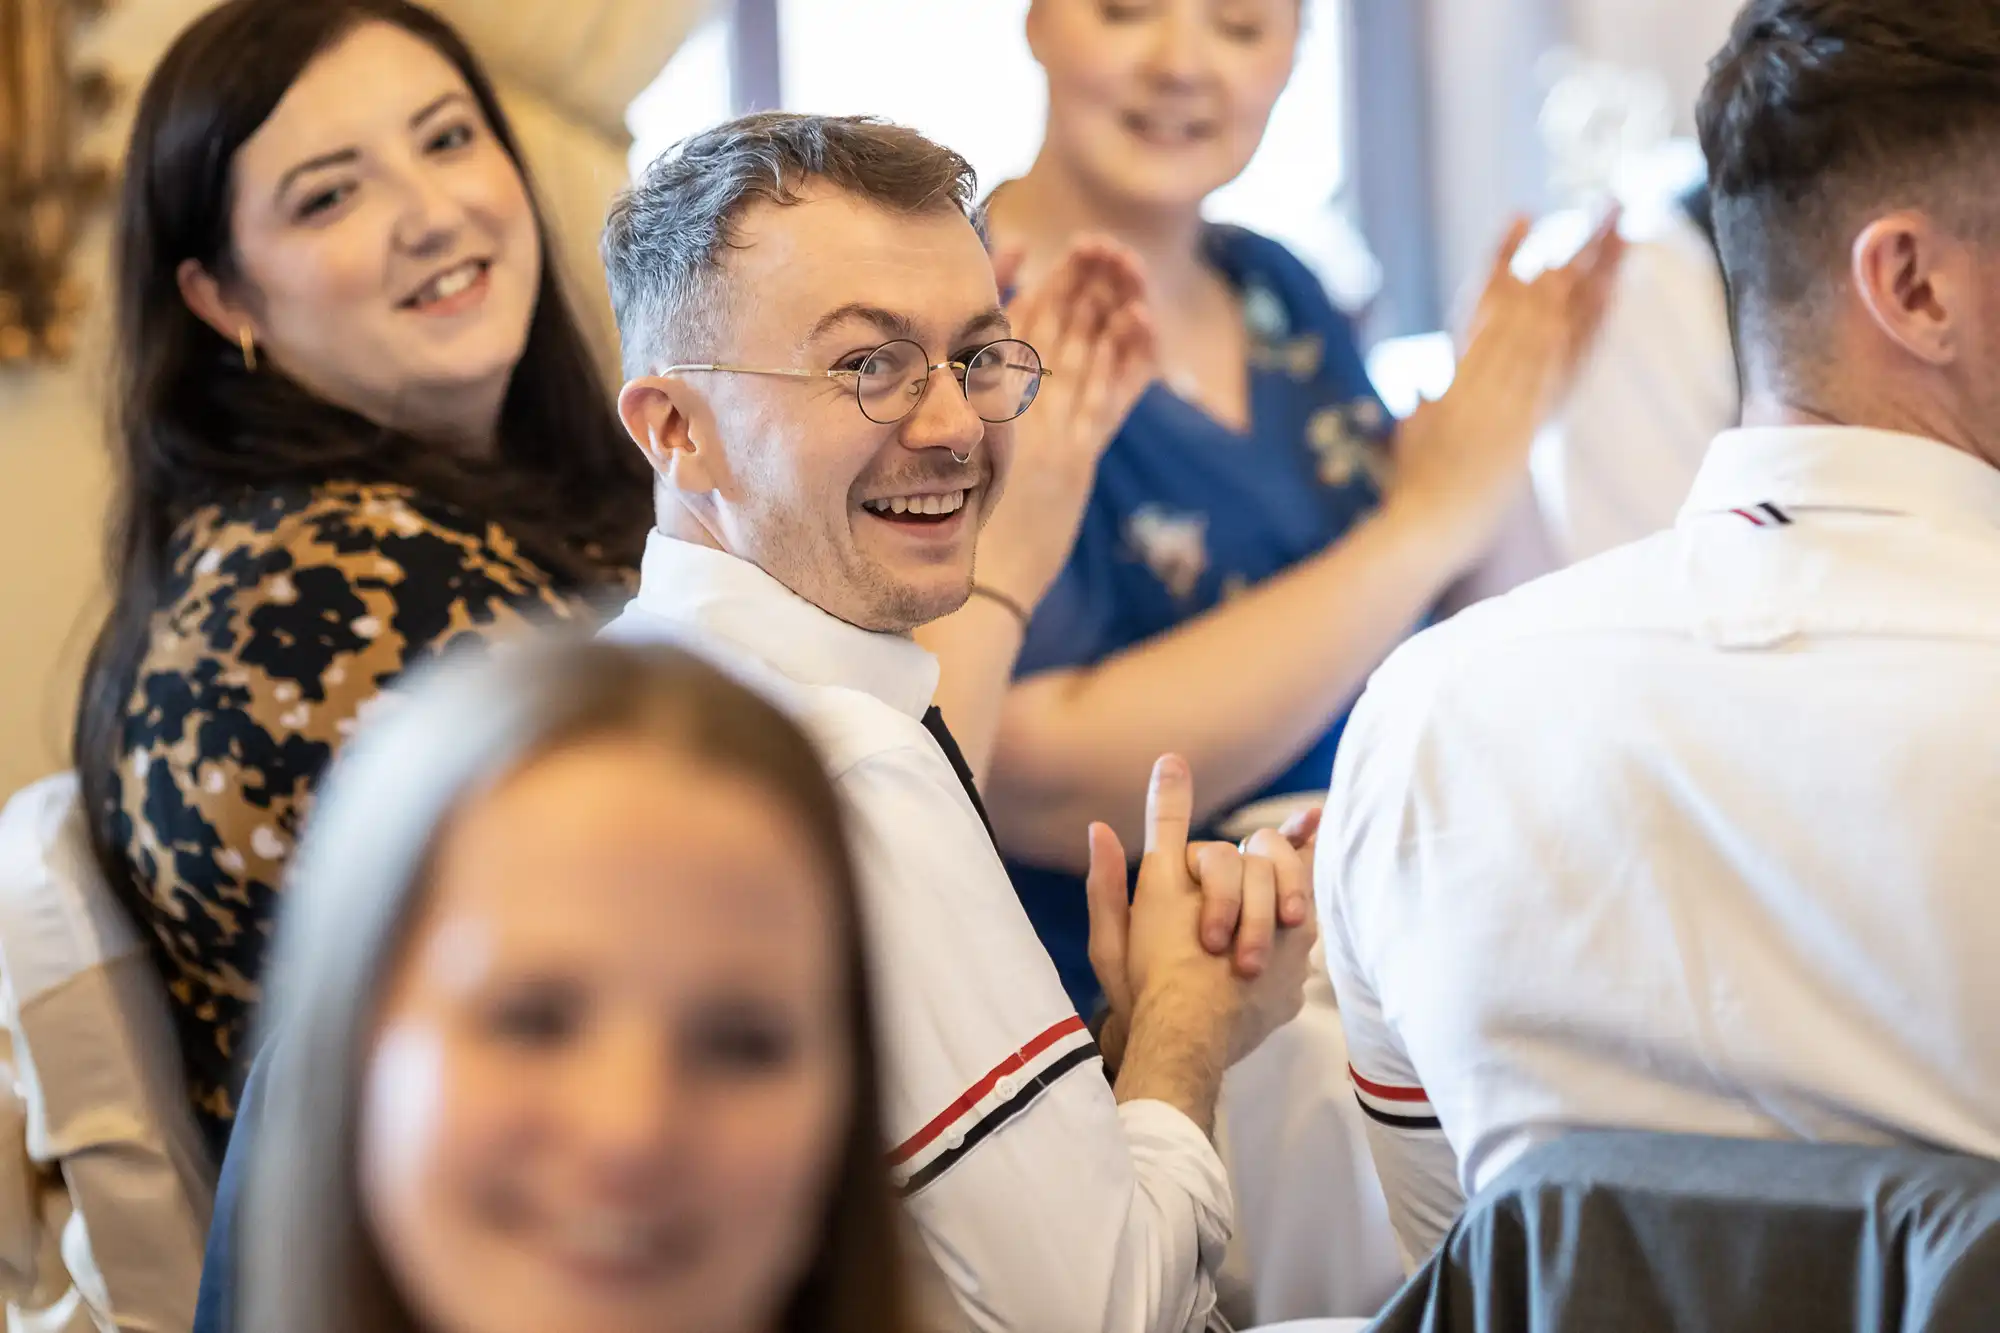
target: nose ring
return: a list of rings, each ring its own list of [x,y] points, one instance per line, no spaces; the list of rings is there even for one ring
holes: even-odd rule
[[[960,455],[952,451],[951,456],[957,464],[964,465],[970,462],[971,456],[970,452],[964,455]]]

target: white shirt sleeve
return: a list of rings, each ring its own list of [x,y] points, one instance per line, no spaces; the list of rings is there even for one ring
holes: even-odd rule
[[[973,1329],[1030,1333],[1185,1333],[1205,1327],[1233,1221],[1224,1165],[1206,1135],[1182,1113],[1160,1102],[1116,1103],[1100,1062],[968,802],[961,823],[943,817],[927,774],[891,755],[874,758],[841,776],[864,893],[887,1064],[885,1097],[894,1171],[913,1219]]]
[[[1405,1269],[1414,1272],[1439,1245],[1465,1205],[1456,1157],[1420,1075],[1387,1016],[1368,961],[1373,949],[1398,947],[1402,940],[1371,938],[1369,926],[1383,917],[1373,900],[1411,887],[1394,879],[1407,829],[1404,805],[1409,760],[1378,720],[1382,698],[1365,695],[1342,737],[1315,862],[1316,891],[1326,956],[1346,1037],[1355,1096],[1367,1118],[1367,1132]]]

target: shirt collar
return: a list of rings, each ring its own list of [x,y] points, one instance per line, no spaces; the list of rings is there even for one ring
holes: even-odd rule
[[[722,551],[673,538],[656,530],[648,536],[636,606],[741,651],[803,686],[848,688],[864,692],[919,720],[932,704],[941,671],[936,658],[909,637],[865,630],[839,619],[802,598],[758,566]]]
[[[2000,470],[1965,452],[1928,438],[1873,429],[1825,426],[1738,429],[1724,433],[1711,446],[1680,517],[1683,522],[1708,514],[1751,508],[1768,503],[1786,507],[1862,510],[1937,520],[1959,520],[2000,527]]]

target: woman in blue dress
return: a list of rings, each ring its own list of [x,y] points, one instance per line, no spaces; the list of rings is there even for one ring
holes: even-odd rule
[[[1569,267],[1524,284],[1509,269],[1523,226],[1504,244],[1450,394],[1399,424],[1370,385],[1350,327],[1305,266],[1275,240],[1202,220],[1203,200],[1247,166],[1295,63],[1301,0],[1033,0],[1028,37],[1049,81],[1048,133],[1031,170],[993,193],[989,221],[1003,269],[1031,287],[1082,234],[1106,233],[1138,258],[1146,274],[1159,374],[1108,446],[1079,438],[1075,456],[1021,456],[980,551],[979,594],[921,637],[945,662],[939,701],[984,784],[994,823],[1023,902],[1083,1013],[1092,1014],[1101,993],[1086,955],[1086,825],[1103,821],[1136,848],[1148,769],[1162,752],[1184,755],[1196,777],[1197,819],[1216,829],[1270,797],[1322,798],[1346,712],[1371,670],[1486,553],[1525,491],[1528,448],[1592,331],[1618,248],[1610,227]],[[1073,508],[1060,502],[1066,471],[1078,477]]]

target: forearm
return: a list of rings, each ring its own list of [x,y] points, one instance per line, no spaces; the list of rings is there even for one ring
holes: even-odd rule
[[[939,658],[941,673],[935,701],[981,788],[986,787],[1003,708],[1022,641],[1024,627],[1009,609],[989,597],[975,595],[957,612],[916,631],[917,641]]]
[[[993,768],[991,802],[1004,846],[1047,865],[1081,868],[1079,831],[1090,819],[1108,822],[1130,846],[1141,838],[1146,772],[1160,753],[1180,753],[1196,773],[1196,821],[1234,807],[1297,757],[1351,701],[1374,668],[1425,613],[1462,567],[1463,557],[1427,515],[1390,508],[1359,524],[1335,546],[1224,606],[1086,671],[1055,673],[1021,682],[1007,696]]]
[[[1141,998],[1134,1008],[1114,1089],[1118,1102],[1159,1101],[1180,1111],[1204,1133],[1212,1137],[1216,1104],[1227,1063],[1227,1024],[1201,1010],[1204,992],[1176,989]]]

